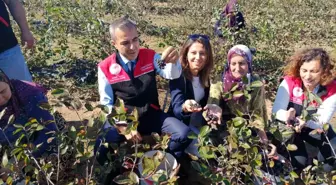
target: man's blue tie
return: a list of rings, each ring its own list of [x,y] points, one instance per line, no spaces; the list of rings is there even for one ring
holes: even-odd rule
[[[130,61],[127,63],[128,67],[128,71],[130,71],[128,73],[130,78],[133,78],[133,63],[134,62]]]

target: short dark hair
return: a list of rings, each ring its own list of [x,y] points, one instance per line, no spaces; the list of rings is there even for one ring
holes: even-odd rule
[[[116,20],[112,21],[109,27],[109,30],[112,40],[115,40],[115,30],[118,28],[125,29],[123,28],[132,29],[137,29],[137,27],[136,22],[132,20],[127,16],[124,16]]]

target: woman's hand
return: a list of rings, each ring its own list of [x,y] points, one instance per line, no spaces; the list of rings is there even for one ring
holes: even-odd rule
[[[299,118],[297,118],[295,119],[299,122],[298,123],[295,127],[295,131],[298,133],[300,133],[303,127],[304,128],[306,124],[306,122],[305,121]]]
[[[202,107],[194,100],[188,99],[190,100],[186,100],[183,104],[182,107],[182,111],[186,113],[193,112],[198,112],[202,111]]]
[[[287,125],[291,125],[291,121],[295,120],[296,118],[295,119],[296,110],[293,108],[289,108],[291,109],[287,110],[286,117],[285,116],[286,123]]]
[[[293,108],[289,108],[291,109],[287,110],[286,119],[286,123],[289,124],[290,124],[291,120],[295,120],[295,118],[296,110]]]
[[[204,108],[204,109],[206,112],[206,114],[203,114],[204,119],[206,120],[208,124],[221,124],[222,112],[222,110],[218,105],[214,104],[207,104]]]

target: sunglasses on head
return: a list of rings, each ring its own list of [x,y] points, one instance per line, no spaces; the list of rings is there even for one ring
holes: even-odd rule
[[[203,39],[204,41],[209,42],[210,39],[209,36],[201,34],[191,34],[193,35],[189,35],[188,38],[189,39],[195,40],[199,39]]]

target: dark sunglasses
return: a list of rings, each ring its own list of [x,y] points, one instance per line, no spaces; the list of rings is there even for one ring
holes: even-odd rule
[[[210,39],[209,36],[201,34],[191,34],[193,35],[189,35],[188,38],[189,39],[193,40],[194,41],[198,39],[202,39],[207,42],[209,42]]]

